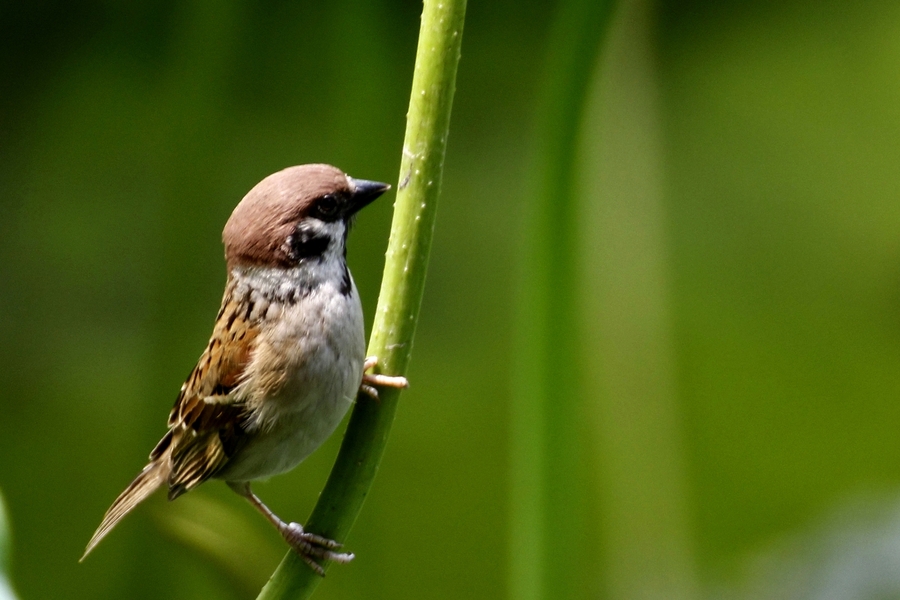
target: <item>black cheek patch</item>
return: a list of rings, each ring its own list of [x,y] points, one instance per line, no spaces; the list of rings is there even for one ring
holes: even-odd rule
[[[297,227],[296,231],[289,237],[289,243],[291,256],[294,260],[298,260],[312,258],[320,258],[328,248],[331,239],[327,235],[317,234],[301,226]]]

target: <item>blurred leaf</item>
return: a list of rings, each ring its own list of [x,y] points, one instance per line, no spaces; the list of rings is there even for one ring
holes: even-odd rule
[[[10,553],[11,547],[9,521],[2,494],[0,492],[0,600],[16,600],[10,582]]]
[[[595,511],[602,548],[595,585],[609,597],[669,600],[698,598],[700,587],[695,570],[694,535],[684,428],[684,407],[677,395],[676,350],[672,324],[671,251],[664,204],[662,132],[658,73],[654,54],[652,2],[645,0],[624,0],[619,6],[606,52],[596,66],[580,145],[579,304],[583,344],[580,356],[591,420],[596,471],[589,476],[595,481]]]
[[[590,562],[588,536],[584,523],[586,508],[584,465],[584,390],[579,387],[578,352],[579,327],[576,321],[577,203],[575,186],[577,138],[587,100],[588,85],[617,3],[613,0],[567,0],[559,4],[547,45],[536,115],[536,135],[519,259],[520,277],[517,304],[510,432],[511,477],[508,587],[511,599],[574,598],[586,592],[590,580],[583,567]]]
[[[282,556],[285,548],[282,538],[267,525],[262,531],[255,521],[262,521],[257,513],[248,506],[242,512],[238,506],[233,506],[199,493],[195,493],[168,504],[154,515],[164,530],[181,543],[195,551],[208,562],[216,566],[220,574],[231,581],[241,593],[235,595],[239,598],[250,597],[258,591]]]

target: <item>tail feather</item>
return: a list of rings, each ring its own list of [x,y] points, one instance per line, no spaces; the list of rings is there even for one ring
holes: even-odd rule
[[[115,500],[104,516],[102,521],[89,542],[79,562],[83,561],[93,549],[112,529],[118,522],[138,504],[145,499],[164,483],[167,479],[169,470],[167,457],[162,457],[147,465],[125,490]]]

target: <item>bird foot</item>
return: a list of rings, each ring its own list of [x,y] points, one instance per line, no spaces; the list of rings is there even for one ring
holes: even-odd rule
[[[364,373],[360,387],[361,391],[377,401],[379,399],[377,387],[391,387],[399,389],[404,389],[409,387],[409,382],[405,377],[399,376],[391,376],[380,374]],[[364,360],[363,370],[364,372],[376,366],[378,362],[378,357],[369,357]]]
[[[289,523],[280,531],[285,539],[292,548],[309,567],[320,576],[325,577],[325,570],[318,561],[325,560],[341,563],[348,563],[356,557],[351,553],[338,553],[332,551],[341,548],[341,544],[333,540],[305,531],[299,523]]]

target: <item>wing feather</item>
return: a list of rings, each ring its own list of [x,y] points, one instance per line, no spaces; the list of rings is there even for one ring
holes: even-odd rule
[[[247,414],[247,407],[239,391],[246,369],[252,358],[259,331],[258,325],[251,321],[246,299],[236,298],[233,280],[227,288],[210,342],[183,386],[169,417],[170,430],[151,455],[151,459],[160,456],[169,448],[172,468],[168,480],[170,499],[185,493],[211,477],[222,468],[240,447]]]

